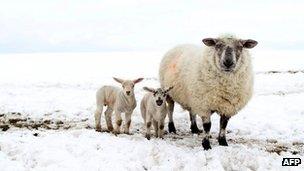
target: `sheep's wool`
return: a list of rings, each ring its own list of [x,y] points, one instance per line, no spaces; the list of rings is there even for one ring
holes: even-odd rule
[[[221,115],[232,116],[234,115],[245,106],[252,96],[253,88],[253,74],[250,55],[246,49],[243,49],[240,60],[237,65],[237,70],[231,73],[225,73],[221,71],[216,67],[214,57],[215,52],[214,48],[208,47],[203,48],[193,45],[180,45],[167,52],[164,57],[160,65],[159,75],[162,88],[163,87],[175,86],[169,93],[173,100],[181,105],[185,109],[191,111],[191,112],[200,116],[206,116],[211,114],[211,111],[215,111]],[[229,39],[235,39],[235,37],[230,35],[226,37],[222,35],[220,38],[229,41]]]

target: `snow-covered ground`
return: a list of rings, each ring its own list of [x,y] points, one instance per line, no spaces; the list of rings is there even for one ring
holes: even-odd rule
[[[204,151],[201,146],[201,136],[190,134],[190,125],[187,112],[176,106],[174,117],[178,131],[177,135],[166,134],[163,140],[154,138],[149,141],[143,137],[143,122],[137,107],[132,118],[132,135],[116,135],[95,132],[93,128],[93,113],[95,106],[95,91],[103,84],[117,84],[112,80],[112,76],[127,78],[145,77],[146,79],[136,86],[136,97],[139,102],[144,93],[142,86],[158,86],[157,74],[159,65],[163,52],[90,53],[30,54],[0,54],[0,123],[3,131],[0,131],[0,170],[149,170],[299,170],[304,169],[304,106],[304,51],[257,51],[253,53],[254,58],[253,63],[255,71],[255,93],[251,101],[239,114],[232,118],[228,125],[228,147],[220,147],[216,140],[219,124],[219,118],[216,114],[212,116],[212,150]],[[302,164],[297,167],[281,167],[282,157],[298,157],[302,158]],[[105,127],[105,120],[101,121]]]

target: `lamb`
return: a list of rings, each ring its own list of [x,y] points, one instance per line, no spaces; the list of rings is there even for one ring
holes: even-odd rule
[[[199,132],[196,122],[196,114],[200,116],[203,122],[204,134],[202,145],[205,150],[211,149],[209,138],[209,134],[211,126],[210,116],[215,112],[220,115],[220,129],[218,139],[219,145],[228,146],[226,139],[226,127],[229,119],[244,107],[251,98],[253,90],[253,74],[251,62],[251,58],[247,49],[251,49],[257,45],[257,41],[249,39],[239,39],[232,35],[224,35],[217,38],[204,38],[203,42],[207,47],[203,48],[192,45],[184,45],[178,46],[167,52],[161,62],[159,72],[161,86],[164,87],[173,85],[175,87],[169,93],[168,104],[169,128],[169,132],[175,132],[175,128],[173,120],[173,114],[174,102],[178,103],[185,109],[189,111],[191,126],[191,130],[194,134]]]
[[[174,87],[169,87],[168,89],[164,89],[160,88],[156,89],[145,87],[143,89],[149,92],[143,98],[141,102],[141,107],[140,105],[141,112],[145,125],[146,129],[146,133],[145,137],[149,140],[150,140],[151,128],[151,124],[153,121],[153,125],[155,133],[155,137],[163,138],[164,122],[165,119],[168,111],[167,108],[166,101],[167,93]]]
[[[136,106],[136,100],[134,94],[134,85],[138,83],[144,79],[140,78],[133,80],[125,80],[118,78],[113,77],[113,79],[122,85],[122,89],[114,86],[104,86],[99,89],[96,94],[96,102],[97,108],[95,112],[95,121],[96,131],[102,132],[100,121],[101,119],[101,115],[103,111],[103,106],[107,106],[105,113],[105,118],[107,126],[107,131],[113,132],[112,118],[111,118],[114,110],[116,125],[114,132],[116,134],[120,134],[120,127],[122,123],[121,113],[125,113],[124,132],[125,134],[129,134],[129,129],[131,122],[131,116]]]

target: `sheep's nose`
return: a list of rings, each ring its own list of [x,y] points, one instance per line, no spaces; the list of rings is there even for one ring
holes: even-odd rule
[[[156,100],[156,104],[159,106],[161,106],[163,104],[163,100],[158,100],[160,99]]]
[[[232,65],[234,64],[232,60],[228,59],[223,62],[224,66],[228,69],[232,67],[230,66],[234,66]]]
[[[130,91],[126,91],[126,94],[129,95],[130,95]]]

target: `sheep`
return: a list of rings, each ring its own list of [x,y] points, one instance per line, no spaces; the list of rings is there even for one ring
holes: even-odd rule
[[[174,48],[166,53],[161,62],[159,70],[159,75],[161,87],[174,86],[174,88],[170,91],[168,100],[169,132],[175,132],[175,128],[173,120],[173,114],[174,102],[179,103],[185,110],[189,111],[192,133],[199,133],[196,122],[196,114],[200,116],[203,122],[204,134],[202,145],[205,150],[211,149],[209,138],[209,134],[211,126],[210,116],[215,112],[220,115],[220,129],[218,137],[219,145],[228,146],[226,139],[226,127],[229,119],[244,107],[251,98],[253,91],[253,73],[252,69],[251,58],[247,49],[251,49],[257,45],[257,41],[250,39],[243,40],[227,34],[216,38],[204,38],[203,43],[207,46],[204,48],[193,45],[181,45]]]
[[[167,93],[174,87],[169,87],[168,89],[164,89],[160,88],[156,89],[146,87],[142,88],[150,93],[145,94],[145,95],[141,101],[141,105],[140,106],[141,112],[144,122],[146,129],[146,133],[145,137],[149,140],[150,140],[151,124],[153,121],[153,125],[155,133],[155,137],[163,138],[164,121],[168,112],[166,102]]]
[[[95,113],[95,121],[96,131],[102,132],[100,121],[101,119],[101,115],[103,111],[103,106],[107,106],[105,113],[105,118],[107,126],[107,131],[112,132],[113,130],[112,120],[111,118],[114,110],[116,125],[114,131],[115,135],[120,133],[120,127],[122,123],[121,113],[125,113],[124,132],[125,134],[129,134],[129,129],[131,122],[131,116],[136,106],[136,100],[134,94],[134,85],[142,81],[144,78],[140,78],[133,80],[125,80],[118,78],[113,77],[113,79],[122,85],[122,89],[114,86],[104,86],[99,89],[96,94],[96,103],[97,107]]]

